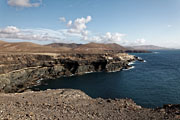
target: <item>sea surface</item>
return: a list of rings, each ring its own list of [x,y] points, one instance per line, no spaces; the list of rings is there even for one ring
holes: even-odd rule
[[[180,104],[180,50],[169,50],[167,51],[153,51],[153,53],[139,53],[134,55],[138,56],[147,61],[145,62],[136,62],[133,64],[134,68],[129,70],[124,70],[119,72],[109,73],[104,72],[85,74],[87,75],[78,76],[66,77],[53,80],[49,80],[43,81],[43,84],[32,88],[34,90],[40,89],[40,90],[64,88],[77,89],[84,91],[85,93],[94,98],[99,98],[97,97],[106,98],[129,98],[135,101],[139,105],[144,107],[153,108],[160,107],[164,104]]]

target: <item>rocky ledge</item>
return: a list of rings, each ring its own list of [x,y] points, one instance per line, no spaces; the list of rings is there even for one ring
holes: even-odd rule
[[[22,53],[12,54],[8,53],[8,54],[1,53],[0,56],[0,109],[0,119],[5,120],[13,119],[14,120],[65,120],[74,119],[78,120],[87,119],[104,120],[106,119],[113,120],[162,120],[166,119],[173,120],[180,119],[180,105],[166,105],[162,108],[152,109],[143,108],[135,104],[132,100],[128,99],[102,99],[100,98],[94,99],[88,96],[84,93],[78,90],[65,89],[57,90],[51,90],[35,92],[31,91],[27,91],[22,93],[9,93],[12,92],[21,92],[26,90],[30,87],[37,84],[39,80],[48,79],[53,79],[58,77],[84,74],[90,72],[97,72],[104,71],[109,72],[118,71],[129,68],[129,62],[137,60],[144,61],[139,58],[125,53],[103,54],[74,54],[68,53],[64,54],[60,53],[28,53],[24,54]]]
[[[9,54],[0,54],[0,92],[21,92],[34,85],[40,80],[47,79],[52,79],[60,77],[65,76],[79,75],[91,72],[99,72],[104,71],[108,72],[119,71],[123,69],[127,69],[130,67],[129,62],[133,61],[137,59],[137,57],[123,53],[107,54],[109,53],[99,54],[80,54],[62,53],[56,54],[58,53],[30,53],[22,54],[24,53],[15,54],[11,54],[7,53]]]
[[[0,94],[0,118],[3,120],[72,120],[129,120],[176,120],[180,119],[180,110],[178,105],[167,105],[162,108],[155,109],[151,109],[143,108],[135,104],[132,100],[128,99],[107,99],[105,100],[100,98],[94,99],[88,96],[84,93],[78,90],[64,89],[59,90],[50,90],[38,92],[28,92],[12,94]]]

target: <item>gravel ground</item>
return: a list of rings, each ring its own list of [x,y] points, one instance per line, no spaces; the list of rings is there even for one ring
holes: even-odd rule
[[[167,114],[165,109],[161,109],[155,110],[151,109],[143,108],[135,104],[132,100],[126,99],[114,99],[116,100],[107,99],[105,100],[100,98],[96,99],[93,99],[82,92],[78,90],[66,89],[60,89],[58,90],[50,90],[38,92],[34,92],[30,91],[22,93],[6,94],[0,94],[0,119],[5,120],[162,120],[167,119],[171,120],[174,119],[178,119],[178,116],[170,115],[172,114]]]

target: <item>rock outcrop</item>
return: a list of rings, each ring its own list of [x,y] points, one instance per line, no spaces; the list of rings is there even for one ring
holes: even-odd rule
[[[143,108],[135,104],[132,100],[128,99],[103,99],[99,98],[97,99],[93,99],[82,92],[78,90],[64,89],[59,90],[51,90],[36,92],[28,92],[12,94],[0,94],[0,119],[5,120],[62,120],[72,120],[70,119],[77,120],[178,120],[180,117],[179,113],[180,113],[178,106],[168,106],[168,105],[163,108],[155,109],[151,109]]]
[[[176,120],[180,119],[180,105],[166,105],[162,108],[152,109],[143,108],[135,104],[132,100],[126,99],[105,99],[97,98],[99,99],[94,99],[88,96],[84,93],[78,90],[63,89],[59,90],[51,90],[35,92],[31,91],[27,92],[28,91],[24,92],[26,90],[30,87],[38,84],[39,80],[48,79],[53,79],[58,77],[76,75],[80,75],[85,74],[89,72],[99,72],[103,71],[108,72],[119,71],[123,69],[127,69],[132,66],[127,65],[131,62],[136,60],[143,61],[142,59],[125,53],[102,53],[100,54],[94,53],[95,54],[75,53],[25,53],[0,53],[0,92],[6,92],[0,94],[0,119],[5,120],[12,119],[23,120],[27,119],[50,120],[65,120],[74,119],[78,120],[85,119],[96,119],[103,120],[107,119],[112,120],[150,120]],[[9,92],[23,92],[21,93],[11,93]]]
[[[44,79],[52,79],[64,76],[79,75],[84,74],[90,72],[99,72],[104,71],[108,72],[119,71],[126,68],[130,67],[128,63],[137,59],[135,56],[129,55],[125,53],[109,54],[75,54],[70,54],[44,53],[28,53],[26,54],[0,54],[0,88],[1,92],[19,92],[35,84],[37,84],[37,81]]]

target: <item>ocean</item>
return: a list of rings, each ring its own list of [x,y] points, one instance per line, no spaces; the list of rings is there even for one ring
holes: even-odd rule
[[[99,98],[99,97],[107,99],[110,98],[112,99],[117,98],[129,98],[136,102],[136,104],[140,105],[144,107],[151,108],[161,107],[165,104],[180,104],[180,50],[163,50],[159,51],[153,51],[153,53],[138,53],[133,54],[147,61],[145,62],[140,62],[136,61],[133,65],[134,67],[133,69],[125,70],[117,72],[109,73],[103,72],[95,73],[91,73],[84,75],[79,76],[65,77],[53,80],[49,80],[43,81],[43,84],[36,86],[31,89],[35,90],[58,89],[62,88],[77,89],[84,91],[87,94],[93,98]]]

